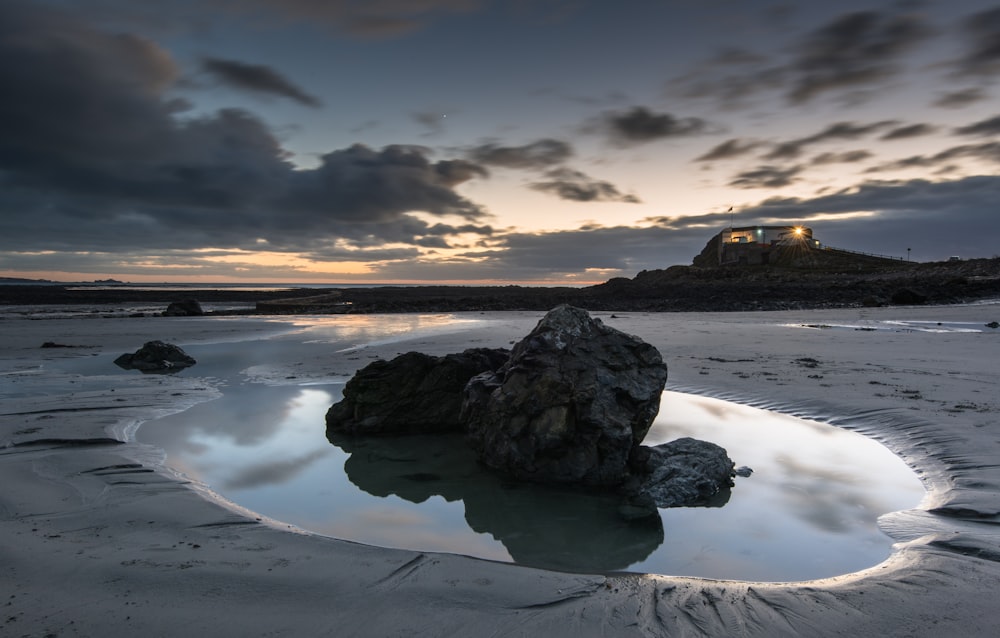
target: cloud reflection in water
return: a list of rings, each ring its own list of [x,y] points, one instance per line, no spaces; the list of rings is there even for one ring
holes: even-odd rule
[[[711,399],[668,392],[646,442],[650,445],[687,435],[715,442],[726,448],[736,464],[752,466],[753,477],[738,480],[725,507],[661,510],[660,525],[645,527],[622,520],[615,496],[508,483],[479,467],[458,437],[415,437],[335,440],[335,447],[326,440],[324,414],[339,397],[341,386],[269,387],[258,384],[232,384],[224,388],[225,397],[143,427],[139,437],[168,451],[168,463],[213,487],[228,498],[262,514],[324,534],[360,542],[428,551],[445,551],[565,570],[606,571],[629,569],[681,575],[752,580],[798,580],[846,573],[876,564],[887,556],[892,542],[876,528],[879,514],[915,506],[924,494],[918,480],[901,461],[873,440],[836,428]]]

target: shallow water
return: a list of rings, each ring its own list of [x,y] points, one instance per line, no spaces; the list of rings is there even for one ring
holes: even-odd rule
[[[703,577],[777,581],[810,579],[852,572],[876,564],[889,555],[891,540],[876,528],[880,514],[916,506],[924,494],[917,478],[899,459],[873,440],[834,427],[699,396],[665,392],[660,415],[645,442],[652,444],[691,435],[724,445],[735,462],[755,469],[712,507],[661,509],[661,525],[638,525],[621,519],[616,497],[510,483],[480,468],[459,437],[407,437],[326,441],[323,414],[340,396],[340,386],[273,387],[238,383],[225,388],[223,398],[147,424],[139,431],[139,440],[166,449],[170,465],[249,509],[318,533],[376,545],[464,554],[570,571],[638,571]]]
[[[342,318],[306,326],[295,337],[184,347],[199,363],[181,374],[215,379],[224,396],[142,426],[137,439],[166,450],[167,464],[248,509],[313,532],[370,544],[419,550],[450,552],[561,570],[595,572],[623,570],[728,579],[771,581],[805,580],[847,573],[875,565],[889,555],[892,540],[876,527],[879,515],[916,506],[925,494],[918,480],[902,461],[873,440],[838,428],[705,397],[674,392],[663,394],[660,413],[644,443],[652,445],[689,435],[725,446],[735,463],[755,470],[709,507],[661,509],[659,524],[635,524],[621,518],[616,496],[511,483],[479,467],[458,436],[326,440],[324,414],[340,396],[343,385],[266,385],[253,380],[276,377],[259,372],[275,360],[292,361],[315,353],[317,347],[362,353],[366,345],[462,329],[451,321],[433,317],[403,316],[388,318]],[[116,369],[111,354],[52,362],[53,367],[82,374],[137,374]]]
[[[982,323],[973,322],[941,321],[896,319],[892,320],[861,320],[851,323],[822,323],[800,324],[785,324],[789,327],[824,330],[829,329],[874,332],[914,332],[937,333],[965,333],[996,332],[996,329]]]

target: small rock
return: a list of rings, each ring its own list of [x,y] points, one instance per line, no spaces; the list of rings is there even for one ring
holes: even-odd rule
[[[724,448],[709,442],[686,437],[652,447],[642,446],[633,457],[630,465],[634,475],[627,490],[645,499],[651,499],[660,508],[701,505],[707,502],[725,489],[733,486],[734,464]]]
[[[996,321],[992,321],[992,322],[985,324],[985,326],[994,329],[1000,328],[1000,324]]]
[[[196,360],[188,355],[178,346],[160,341],[152,341],[144,344],[142,348],[131,354],[124,354],[115,359],[114,363],[125,370],[136,369],[144,373],[168,373],[175,372],[195,364]]]
[[[201,316],[205,314],[198,301],[190,299],[170,303],[162,315],[166,316]]]

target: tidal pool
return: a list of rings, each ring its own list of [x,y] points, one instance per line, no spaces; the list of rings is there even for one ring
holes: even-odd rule
[[[916,506],[924,493],[919,481],[900,459],[874,440],[839,428],[706,397],[668,391],[663,394],[660,413],[644,443],[653,445],[687,435],[721,444],[737,464],[754,468],[751,478],[737,478],[735,487],[709,507],[661,509],[659,525],[630,523],[619,516],[617,496],[512,483],[479,467],[458,436],[441,436],[326,440],[324,414],[339,399],[342,386],[272,386],[232,380],[222,387],[223,397],[143,425],[136,438],[166,450],[167,464],[232,501],[260,514],[313,532],[374,545],[456,553],[553,569],[587,572],[632,571],[726,579],[765,581],[805,580],[848,573],[875,565],[888,556],[892,541],[876,526],[879,515]]]
[[[374,545],[456,553],[559,570],[586,572],[635,571],[699,577],[761,581],[807,580],[848,573],[876,565],[890,554],[892,541],[876,525],[880,515],[917,506],[925,494],[919,481],[904,463],[876,441],[843,429],[702,396],[669,391],[662,395],[660,414],[643,443],[653,445],[687,435],[721,444],[736,463],[755,470],[707,507],[664,509],[652,524],[630,523],[619,514],[620,499],[612,495],[513,483],[479,467],[458,436],[326,440],[324,413],[340,397],[343,385],[300,385],[273,361],[305,361],[332,350],[364,362],[367,346],[405,340],[419,349],[419,340],[476,326],[479,320],[440,315],[345,316],[303,319],[294,331],[249,341],[184,346],[199,363],[180,374],[204,378],[223,393],[220,398],[142,425],[137,440],[164,449],[168,465],[231,501],[270,518],[317,533]],[[136,374],[113,366],[114,353],[53,361],[49,366],[80,375],[76,388],[107,386],[107,374]]]

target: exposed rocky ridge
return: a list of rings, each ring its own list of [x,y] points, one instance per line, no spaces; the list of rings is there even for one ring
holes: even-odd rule
[[[70,290],[68,286],[42,285],[0,285],[0,305],[143,303],[168,303],[195,295],[200,302],[265,302],[256,310],[209,312],[205,314],[279,314],[345,312],[357,313],[546,310],[562,302],[593,311],[730,311],[857,307],[876,304],[891,304],[893,295],[900,289],[910,289],[923,297],[926,304],[950,304],[1000,297],[1000,258],[923,263],[894,261],[873,266],[858,258],[819,268],[795,268],[778,266],[720,267],[673,266],[665,269],[642,271],[632,278],[616,278],[598,285],[583,288],[504,286],[438,286],[307,289],[275,291],[189,290],[182,292],[104,288]],[[316,299],[335,300],[335,303],[316,303]]]
[[[876,268],[859,256],[822,268],[794,268],[777,266],[717,267],[673,266],[665,269],[642,271],[632,278],[616,278],[599,285],[581,288],[539,288],[514,286],[480,287],[440,286],[343,289],[341,299],[352,304],[350,312],[392,312],[544,310],[565,302],[591,311],[736,311],[855,307],[891,304],[893,295],[901,289],[909,289],[922,296],[926,304],[962,303],[989,298],[1000,298],[1000,258],[924,263],[882,260]]]

